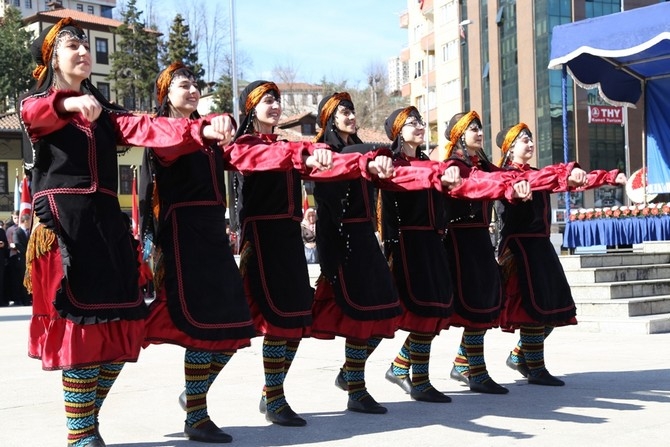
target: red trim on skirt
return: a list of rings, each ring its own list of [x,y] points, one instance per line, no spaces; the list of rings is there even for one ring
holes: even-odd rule
[[[267,336],[273,338],[291,340],[299,340],[310,336],[311,332],[311,327],[287,328],[279,327],[268,322],[264,317],[259,307],[249,293],[245,285],[245,289],[252,319],[257,333],[258,335]]]
[[[403,312],[399,318],[398,323],[399,328],[408,332],[413,332],[421,334],[430,334],[439,335],[440,332],[449,328],[451,324],[450,318],[434,317],[428,317],[420,316],[408,310],[401,301]]]
[[[528,314],[523,306],[523,301],[517,273],[513,274],[506,278],[504,286],[504,306],[501,312],[500,319],[500,325],[502,330],[506,332],[513,332],[523,326],[528,326],[547,325],[557,327],[577,324],[577,320],[574,316],[567,321],[553,321],[549,323],[543,323],[539,322]]]
[[[317,285],[313,307],[313,313],[312,336],[321,339],[332,339],[338,336],[362,340],[367,340],[371,338],[393,338],[398,327],[399,317],[380,320],[372,320],[368,321],[356,320],[344,314],[336,302],[333,289],[329,282],[321,278]]]
[[[115,362],[134,362],[138,358],[144,336],[145,324],[144,320],[119,320],[86,325],[76,324],[59,316],[53,304],[56,293],[60,288],[63,275],[61,256],[56,242],[50,251],[33,260],[31,277],[33,293],[33,313],[30,325],[28,356],[42,360],[42,369],[48,370],[69,369]]]
[[[230,351],[234,351],[251,345],[250,338],[236,339],[210,340],[201,340],[193,338],[176,327],[171,319],[167,305],[167,299],[165,290],[163,287],[155,299],[152,303],[150,309],[150,313],[146,321],[146,336],[142,347],[146,348],[151,344],[159,344],[166,343],[178,345],[194,351],[217,352]]]

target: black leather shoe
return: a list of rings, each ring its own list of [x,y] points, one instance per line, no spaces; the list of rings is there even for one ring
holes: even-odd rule
[[[383,414],[387,413],[387,408],[382,406],[377,402],[368,394],[360,400],[355,400],[349,397],[347,405],[347,409],[351,411],[362,413],[375,414]]]
[[[506,361],[506,365],[510,368],[517,371],[524,377],[528,377],[529,373],[529,369],[525,363],[518,362],[520,363],[515,363],[512,358],[511,352]]]
[[[423,391],[419,391],[415,388],[411,389],[410,395],[413,400],[426,402],[443,403],[447,403],[451,402],[451,398],[440,392],[431,386]]]
[[[100,445],[104,447],[106,446],[106,445],[103,439],[100,434],[99,429],[99,422],[96,420],[94,428],[94,433],[96,437],[97,437],[101,444]]]
[[[179,404],[183,411],[186,411],[187,407],[187,401],[185,391],[183,391],[179,396],[178,400]]]
[[[531,384],[549,386],[564,386],[565,382],[551,375],[545,368],[539,376],[535,376],[529,375],[528,378],[528,383]]]
[[[397,385],[405,391],[405,393],[411,394],[412,390],[412,386],[411,381],[408,375],[402,377],[398,376],[393,373],[393,366],[391,365],[385,374],[385,378],[390,382]]]
[[[85,443],[85,447],[106,447],[106,444],[100,439],[95,439],[90,442],[86,444]]]
[[[210,420],[204,423],[197,428],[191,427],[185,424],[184,433],[188,439],[192,441],[212,443],[230,443],[234,438],[221,430],[215,423]]]
[[[480,383],[479,382],[469,381],[470,390],[474,392],[489,394],[506,394],[510,391],[508,389],[496,383],[493,379],[490,378]]]
[[[470,384],[469,380],[467,376],[457,371],[457,370],[454,364],[450,373],[450,378],[454,380],[459,381],[465,384]]]
[[[302,418],[297,414],[288,406],[286,406],[278,413],[266,411],[265,416],[266,420],[275,424],[283,426],[298,427],[306,425],[306,420]]]
[[[259,404],[259,411],[261,414],[265,414],[267,411],[267,404],[265,396],[261,396],[261,398]]]
[[[339,388],[344,391],[348,391],[348,384],[346,380],[345,375],[343,368],[340,368],[340,370],[336,378],[335,382],[335,386]]]

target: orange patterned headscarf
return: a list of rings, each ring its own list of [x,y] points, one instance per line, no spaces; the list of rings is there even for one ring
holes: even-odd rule
[[[501,160],[500,160],[498,165],[501,167],[503,166],[508,158],[508,153],[510,148],[517,138],[524,130],[528,131],[529,130],[528,126],[524,123],[518,123],[518,124],[510,128],[506,133],[501,145],[500,146],[502,154]]]
[[[47,64],[50,64],[55,50],[55,46],[57,38],[61,30],[66,27],[69,26],[80,28],[76,21],[69,17],[67,17],[62,19],[50,28],[43,40],[40,49],[41,59],[31,74],[35,79],[40,80],[46,76],[47,69]]]
[[[436,148],[430,155],[431,160],[442,161],[447,160],[451,155],[459,140],[473,120],[478,119],[476,120],[482,121],[476,111],[471,111],[465,114],[450,128],[448,141],[444,148]]]
[[[389,136],[391,140],[395,140],[397,138],[406,122],[407,118],[414,113],[418,114],[418,110],[413,106],[411,106],[401,110],[397,115],[391,125],[390,134]]]
[[[184,69],[188,69],[183,63],[179,62],[174,62],[161,72],[156,81],[156,94],[157,104],[160,105],[162,104],[169,92],[169,88],[174,75],[177,70]]]
[[[249,114],[259,103],[263,96],[269,92],[273,91],[279,94],[279,89],[275,83],[271,82],[267,82],[260,85],[251,91],[248,95],[246,99],[245,105],[245,114]]]
[[[339,105],[342,101],[352,102],[350,94],[346,92],[342,92],[340,93],[335,93],[326,100],[319,113],[318,120],[320,129],[315,138],[314,141],[319,141],[325,131],[329,118],[336,112]]]

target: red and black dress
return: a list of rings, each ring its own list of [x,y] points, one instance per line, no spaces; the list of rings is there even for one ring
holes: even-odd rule
[[[54,105],[67,96],[78,96],[78,92],[49,90],[45,93],[28,97],[21,104],[21,118],[33,146],[32,186],[34,213],[40,224],[32,231],[27,259],[33,296],[33,315],[30,326],[29,356],[42,359],[43,369],[66,369],[111,362],[136,361],[144,336],[147,308],[138,285],[137,246],[122,215],[118,200],[117,145],[137,146],[178,147],[183,151],[194,150],[203,145],[200,135],[201,122],[192,120],[169,120],[104,111],[95,122],[90,122],[77,113],[58,113]]]
[[[402,310],[390,271],[376,234],[375,188],[368,173],[363,170],[359,179],[349,181],[329,183],[316,183],[314,191],[317,207],[317,248],[320,254],[321,277],[317,285],[313,310],[314,320],[312,332],[315,337],[328,339],[340,336],[362,340],[373,338],[392,338],[397,328],[397,319]],[[364,152],[371,159],[378,155],[391,155],[388,149],[377,150],[371,145],[360,144],[338,147],[327,141],[336,153]]]
[[[156,222],[154,241],[160,255],[157,269],[162,280],[157,289],[157,298],[151,305],[151,313],[147,321],[147,341],[153,343],[169,342],[194,350],[216,352],[234,350],[248,345],[255,332],[238,267],[231,251],[229,238],[226,232],[226,189],[224,179],[224,169],[246,170],[257,169],[292,169],[293,161],[290,152],[273,150],[262,144],[240,152],[239,147],[221,147],[212,145],[186,155],[178,156],[153,149],[149,152],[157,190],[155,196],[158,200],[159,216]]]
[[[295,157],[295,168],[284,172],[246,172],[242,178],[238,177],[238,194],[239,216],[241,224],[241,261],[240,268],[252,316],[257,333],[287,339],[298,339],[309,335],[312,322],[312,306],[314,291],[311,286],[303,247],[301,226],[302,216],[302,192],[301,179],[321,180],[358,177],[364,164],[358,156],[334,158],[333,168],[326,171],[311,172]],[[310,143],[277,141],[277,135],[244,135],[238,138],[232,146],[241,152],[245,152],[245,148],[273,143],[276,148],[287,151],[298,157],[310,153],[314,146]]]
[[[501,201],[502,207],[499,212],[503,223],[499,248],[499,260],[502,270],[505,300],[505,306],[501,315],[500,324],[503,330],[513,331],[525,325],[559,326],[577,324],[576,315],[576,308],[569,285],[557,254],[550,240],[551,212],[550,194],[567,190],[567,179],[575,163],[571,163],[550,166],[537,170],[527,165],[510,165],[506,169],[523,173],[527,176],[533,189],[532,200],[512,204],[508,201]],[[587,175],[587,185],[580,189],[585,189],[613,183],[619,171],[593,171]]]

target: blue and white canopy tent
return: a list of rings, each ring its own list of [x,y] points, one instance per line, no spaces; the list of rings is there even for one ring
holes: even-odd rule
[[[646,160],[642,163],[648,166],[648,178],[647,193],[668,193],[670,189],[670,1],[659,4],[557,26],[553,28],[549,69],[563,69],[563,113],[564,151],[567,159],[567,94],[566,81],[567,73],[583,88],[598,88],[603,99],[614,105],[633,106],[644,94],[645,104],[645,134]]]

